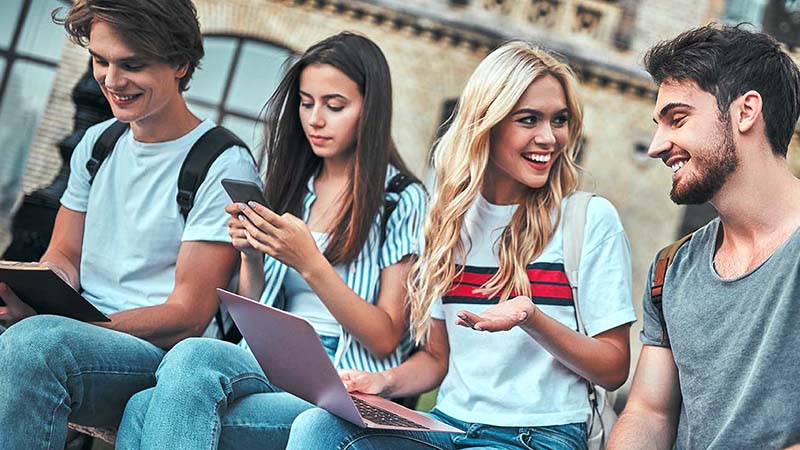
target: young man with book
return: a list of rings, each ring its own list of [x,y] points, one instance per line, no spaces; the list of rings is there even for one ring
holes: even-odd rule
[[[609,449],[771,449],[796,448],[800,442],[800,397],[797,386],[800,352],[800,334],[797,329],[800,301],[800,182],[790,170],[785,156],[800,114],[800,71],[789,55],[769,36],[735,27],[713,25],[691,30],[648,51],[644,65],[660,86],[654,116],[657,127],[648,155],[660,159],[673,172],[671,198],[678,204],[711,203],[720,216],[694,233],[689,240],[670,246],[671,261],[659,257],[650,275],[644,297],[643,346],[627,406],[613,430]]]
[[[214,288],[227,286],[239,253],[229,243],[225,205],[230,202],[219,181],[224,177],[259,182],[256,168],[248,149],[235,145],[225,149],[211,164],[185,216],[178,202],[178,179],[183,163],[196,142],[215,125],[190,113],[182,95],[204,51],[194,5],[188,0],[77,0],[62,21],[72,39],[89,48],[95,76],[117,119],[90,128],[72,156],[69,185],[61,200],[50,246],[41,259],[108,317],[111,322],[90,324],[59,316],[37,315],[7,286],[0,283],[0,296],[7,306],[0,308],[0,318],[10,327],[0,337],[0,426],[0,449],[63,449],[69,421],[89,426],[116,425],[130,395],[155,383],[154,373],[166,350],[186,337],[202,335],[219,305]],[[118,121],[129,124],[95,173],[87,169],[97,139]]]

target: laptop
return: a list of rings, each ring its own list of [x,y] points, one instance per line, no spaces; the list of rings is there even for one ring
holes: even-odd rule
[[[307,321],[294,315],[222,289],[217,289],[220,298],[235,322],[270,382],[282,389],[362,428],[459,433],[463,431],[395,403],[380,396],[360,393],[348,393],[314,329]]]

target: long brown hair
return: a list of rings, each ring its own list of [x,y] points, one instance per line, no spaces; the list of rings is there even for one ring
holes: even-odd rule
[[[389,68],[381,49],[368,38],[349,32],[343,32],[328,38],[310,47],[289,69],[265,107],[266,113],[265,142],[266,176],[265,195],[273,210],[280,214],[287,212],[302,217],[308,180],[321,169],[323,159],[314,154],[303,131],[299,115],[299,82],[302,71],[311,64],[326,64],[335,67],[356,83],[363,97],[362,108],[357,127],[350,190],[343,199],[344,203],[336,219],[324,255],[334,265],[351,262],[356,258],[367,240],[377,215],[384,203],[387,165],[391,164],[407,176],[411,175],[397,151],[391,136],[392,92]]]

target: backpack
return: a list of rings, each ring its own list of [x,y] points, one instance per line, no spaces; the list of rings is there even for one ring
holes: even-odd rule
[[[185,222],[193,206],[196,193],[206,176],[209,169],[214,162],[224,151],[233,146],[244,147],[252,157],[248,147],[234,134],[222,126],[216,126],[205,133],[195,142],[186,156],[181,167],[178,178],[178,193],[176,199]],[[86,164],[86,168],[90,175],[89,184],[93,183],[99,168],[111,153],[119,139],[129,127],[128,123],[115,121],[112,125],[105,129],[94,145],[91,157]],[[241,339],[241,335],[231,329],[227,333],[224,329],[222,310],[218,309],[216,315],[216,321],[224,341],[237,342]]]
[[[588,204],[594,194],[588,192],[576,191],[568,198],[565,212],[563,218],[563,241],[564,267],[572,292],[575,309],[575,314],[579,332],[588,336],[583,321],[578,300],[578,280],[579,266],[584,234]],[[613,400],[605,389],[587,381],[588,395],[592,410],[592,414],[587,424],[588,446],[589,450],[600,450],[605,448],[607,435],[616,421],[617,416],[613,408]]]
[[[665,247],[660,250],[657,255],[652,283],[650,289],[650,299],[654,307],[661,326],[661,334],[660,338],[661,344],[666,345],[670,343],[663,311],[662,294],[667,270],[677,252],[681,246],[691,239],[693,233],[689,233],[680,239]]]

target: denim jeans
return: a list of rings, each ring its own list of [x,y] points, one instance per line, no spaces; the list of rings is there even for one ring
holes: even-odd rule
[[[232,344],[211,339],[193,338],[179,343],[165,356],[156,373],[157,381],[156,387],[141,392],[132,397],[127,406],[117,437],[116,446],[117,450],[152,449],[284,449],[292,422],[303,411],[310,409],[313,405],[285,392],[271,384],[250,352]],[[335,350],[338,338],[321,338],[330,356]]]
[[[319,408],[315,408],[306,411],[299,415],[292,427],[287,450],[327,449],[336,450],[405,450],[506,449],[565,450],[587,450],[586,423],[540,427],[500,427],[459,421],[436,410],[429,414],[439,420],[466,432],[461,434],[362,429]]]
[[[0,436],[0,450],[62,450],[65,445],[68,421],[90,426],[117,425],[126,403],[133,394],[155,384],[155,371],[164,354],[163,350],[143,340],[127,334],[58,316],[40,315],[22,320],[0,335]]]

